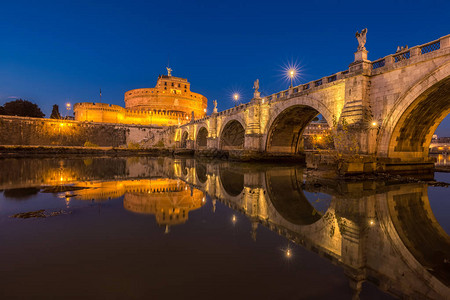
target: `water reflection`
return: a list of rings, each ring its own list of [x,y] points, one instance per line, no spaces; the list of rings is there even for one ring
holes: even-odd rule
[[[106,201],[123,196],[123,207],[130,212],[155,215],[157,224],[167,227],[186,223],[190,212],[200,209],[206,201],[205,195],[213,201],[213,212],[218,201],[233,209],[231,221],[235,226],[239,226],[241,214],[251,222],[251,236],[253,240],[258,240],[258,231],[264,227],[341,267],[348,278],[355,298],[357,298],[365,281],[373,283],[381,290],[395,296],[402,297],[444,299],[450,297],[450,238],[434,217],[428,196],[428,187],[426,183],[399,184],[394,182],[330,182],[310,177],[302,168],[293,166],[256,166],[227,162],[209,163],[188,159],[169,159],[126,158],[108,161],[84,160],[44,161],[34,160],[5,160],[1,172],[0,189],[4,189],[5,198],[13,191],[32,188],[38,189],[43,186],[68,185],[79,188],[63,192],[66,197],[82,201]],[[289,247],[283,250],[287,259],[294,255]],[[31,164],[33,168],[27,170],[26,166]]]
[[[436,158],[436,166],[450,166],[450,154],[444,153],[446,154],[443,154],[431,155]]]

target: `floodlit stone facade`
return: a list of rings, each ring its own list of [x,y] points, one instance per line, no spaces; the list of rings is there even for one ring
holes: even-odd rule
[[[291,155],[301,153],[303,149],[302,137],[311,121],[319,114],[325,119],[334,134],[342,136],[341,141],[335,141],[335,148],[344,153],[363,155],[382,159],[390,164],[417,164],[432,165],[428,158],[429,146],[434,132],[439,124],[450,112],[450,34],[431,42],[410,48],[403,48],[394,54],[372,61],[367,60],[367,50],[358,50],[355,54],[355,61],[350,64],[348,69],[265,97],[259,97],[259,92],[247,103],[180,126],[174,138],[180,147],[201,150],[206,141],[208,149],[250,151],[275,155]]]
[[[159,125],[166,126],[183,124],[189,121],[193,117],[197,119],[205,116],[207,107],[207,98],[200,94],[190,91],[190,84],[187,79],[176,77],[169,75],[159,75],[155,88],[150,88],[134,89],[126,92],[124,96],[125,108],[120,106],[102,103],[76,103],[74,106],[75,120],[80,121],[127,124],[150,125]]]

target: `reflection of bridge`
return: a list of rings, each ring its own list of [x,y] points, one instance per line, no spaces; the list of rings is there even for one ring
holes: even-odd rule
[[[283,154],[295,154],[302,150],[302,134],[305,128],[316,115],[321,114],[336,132],[342,132],[342,127],[334,128],[333,119],[341,123],[345,120],[351,127],[345,136],[352,135],[359,148],[359,153],[374,155],[391,165],[398,164],[422,164],[428,162],[428,147],[435,129],[450,111],[450,34],[435,41],[398,52],[372,62],[367,59],[367,53],[364,49],[355,53],[355,61],[349,65],[349,69],[315,81],[288,89],[260,99],[257,92],[250,102],[180,126],[174,137],[181,148],[197,149],[244,150],[268,153],[272,155]],[[339,147],[347,142],[341,142],[334,146]]]
[[[182,171],[175,174],[193,186],[206,192],[214,201],[218,200],[247,216],[251,221],[255,239],[257,227],[261,225],[269,228],[273,231],[343,267],[356,294],[360,292],[362,282],[370,281],[383,290],[397,296],[418,298],[445,299],[450,298],[450,238],[442,229],[434,217],[430,207],[425,184],[387,185],[383,183],[364,182],[327,185],[323,185],[318,182],[304,182],[302,171],[294,168],[282,167],[256,171],[225,163],[213,165],[209,165],[191,160],[183,163]],[[324,214],[318,212],[303,194],[303,189],[312,192],[332,193],[332,202]]]
[[[202,206],[204,193],[208,194],[214,202],[219,201],[248,217],[252,221],[253,235],[256,239],[258,226],[263,226],[316,253],[344,269],[356,294],[360,291],[362,282],[370,281],[382,290],[398,296],[425,299],[450,299],[450,240],[434,217],[429,204],[426,185],[417,183],[397,184],[370,182],[353,182],[349,183],[325,182],[310,179],[304,175],[302,169],[294,167],[271,167],[237,164],[226,162],[211,164],[193,160],[163,158],[155,159],[127,159],[120,160],[98,161],[112,165],[113,161],[121,171],[119,180],[114,180],[112,174],[99,170],[112,176],[105,182],[97,181],[99,173],[90,173],[80,180],[76,161],[72,161],[74,168],[61,169],[62,174],[70,174],[72,181],[63,182],[91,188],[75,191],[76,197],[83,200],[116,198],[124,195],[124,207],[130,211],[156,214],[158,223],[167,225],[183,223],[187,218],[187,213]],[[333,196],[327,210],[319,210],[306,197],[303,191],[325,193]],[[54,166],[46,161],[39,163],[35,161],[33,165],[37,174],[53,174]],[[38,186],[39,182],[32,181],[36,176],[30,174],[27,186]],[[22,167],[1,170],[0,175],[5,172],[22,172]],[[53,184],[55,177],[51,175],[44,184]],[[85,167],[79,170],[89,171],[90,164],[81,161]],[[152,175],[161,177],[149,179]]]

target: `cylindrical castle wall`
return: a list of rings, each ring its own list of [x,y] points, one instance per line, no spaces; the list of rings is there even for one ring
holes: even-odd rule
[[[167,90],[168,91],[152,88],[145,89],[135,89],[126,92],[124,98],[125,102],[125,106],[127,109],[140,110],[154,110],[177,111],[183,112],[190,116],[193,110],[195,119],[204,117],[206,115],[207,101],[206,97],[196,93],[188,92],[186,93]]]

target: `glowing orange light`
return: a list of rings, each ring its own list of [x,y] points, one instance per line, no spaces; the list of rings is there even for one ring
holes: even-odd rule
[[[294,69],[290,69],[289,72],[289,76],[290,78],[294,78],[295,76],[296,71]]]
[[[235,223],[237,222],[237,219],[235,215],[233,215],[232,218],[232,222]]]
[[[292,256],[292,251],[289,249],[287,249],[285,253],[286,257],[289,258]]]

